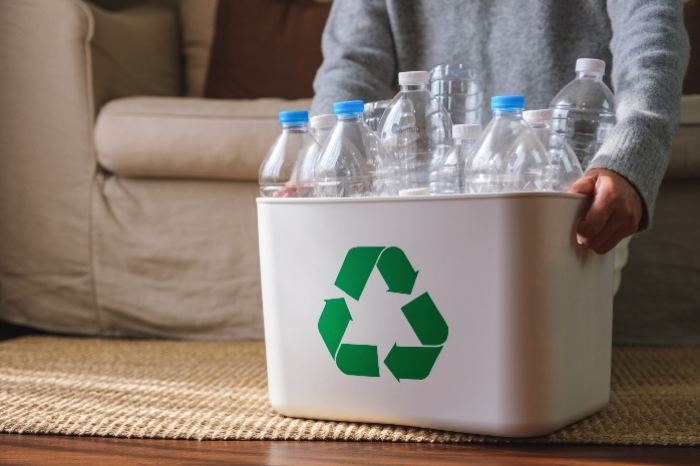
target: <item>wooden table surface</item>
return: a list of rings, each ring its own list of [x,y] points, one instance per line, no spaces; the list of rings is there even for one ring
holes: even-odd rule
[[[628,465],[651,466],[700,465],[700,448],[569,446],[522,446],[403,444],[357,442],[261,441],[206,441],[104,438],[45,435],[0,434],[0,465],[144,465],[195,465],[220,464],[253,465],[333,465],[337,464],[360,465],[446,465],[460,464],[500,466],[523,465],[529,466]]]

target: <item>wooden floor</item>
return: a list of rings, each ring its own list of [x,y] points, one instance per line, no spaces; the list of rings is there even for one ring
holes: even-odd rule
[[[570,446],[546,447],[408,444],[341,442],[208,441],[124,439],[43,435],[22,435],[0,434],[0,465],[157,465],[191,465],[224,464],[247,465],[328,465],[338,464],[359,465],[444,465],[461,464],[498,466],[525,465],[529,466],[620,465],[700,465],[700,449],[688,448]]]
[[[700,448],[569,446],[439,445],[343,442],[203,441],[136,439],[124,439],[46,435],[30,435],[0,434],[0,465],[196,465],[219,464],[246,465],[328,465],[338,464],[363,465],[437,465],[460,464],[497,466],[524,465],[529,466],[628,465],[651,466],[700,465]],[[29,330],[0,323],[0,341],[33,332]]]

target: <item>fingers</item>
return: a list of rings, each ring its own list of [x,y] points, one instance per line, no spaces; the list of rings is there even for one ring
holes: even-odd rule
[[[298,197],[297,190],[297,183],[290,180],[285,186],[274,192],[273,197]]]
[[[595,191],[596,179],[598,178],[595,176],[584,175],[571,185],[568,192],[581,194],[588,195],[593,195]]]
[[[593,201],[583,220],[578,224],[577,233],[578,241],[601,255],[614,248],[617,243],[637,230],[642,213],[642,206],[641,199],[632,185],[624,178],[614,172],[602,169],[591,171],[588,175],[595,179],[593,193]],[[582,182],[581,190],[590,188],[590,181]]]
[[[601,177],[594,181],[593,200],[583,220],[579,223],[577,231],[579,235],[585,238],[594,238],[602,233],[614,211],[617,203],[614,192],[609,185],[609,181]],[[613,232],[607,231],[608,235]],[[614,227],[610,225],[609,229]]]
[[[607,241],[593,249],[596,253],[600,254],[604,254],[614,249],[617,245],[621,241],[629,235],[623,233],[618,230],[616,233],[609,237]]]
[[[625,227],[624,216],[618,213],[613,213],[609,218],[601,230],[594,235],[586,236],[579,235],[579,241],[599,254],[605,254],[614,248],[617,243],[634,232]]]

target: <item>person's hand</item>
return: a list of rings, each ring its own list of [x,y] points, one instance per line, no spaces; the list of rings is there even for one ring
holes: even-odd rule
[[[605,169],[592,169],[586,173],[569,188],[569,192],[592,196],[593,200],[585,216],[580,222],[577,228],[577,238],[580,243],[600,254],[606,253],[615,247],[621,240],[637,231],[643,212],[642,200],[634,187],[625,178],[613,171]]]
[[[275,192],[274,191],[273,197],[278,198],[298,197],[298,186],[297,182],[293,181],[289,181],[281,188]]]

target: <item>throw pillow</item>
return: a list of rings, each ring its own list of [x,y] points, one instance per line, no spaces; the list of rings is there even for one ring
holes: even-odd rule
[[[330,3],[313,0],[219,0],[215,32],[204,97],[216,98],[247,99],[274,97],[290,99],[313,97],[313,79],[322,61],[321,37],[330,8]]]

